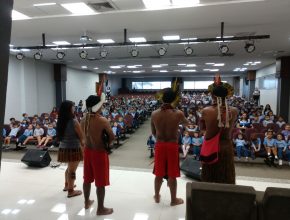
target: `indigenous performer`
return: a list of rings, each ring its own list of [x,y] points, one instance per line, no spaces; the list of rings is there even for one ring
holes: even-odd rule
[[[161,91],[159,95],[163,103],[160,109],[155,110],[152,114],[151,119],[151,124],[152,134],[156,137],[155,154],[154,175],[155,173],[155,193],[154,198],[156,203],[160,203],[160,194],[159,194],[163,179],[164,176],[168,176],[168,185],[170,189],[171,197],[171,206],[179,205],[183,203],[182,199],[176,197],[177,189],[177,183],[176,178],[180,177],[179,158],[178,134],[179,124],[188,125],[189,123],[185,117],[182,111],[176,110],[173,106],[178,103],[179,98],[178,93],[178,89],[176,85],[174,89],[168,88]]]
[[[68,198],[80,195],[83,193],[79,190],[74,190],[75,185],[74,184],[76,177],[76,170],[80,161],[83,159],[82,148],[84,145],[83,136],[79,122],[75,119],[74,113],[75,107],[72,101],[64,101],[60,107],[57,124],[57,136],[60,142],[58,154],[58,161],[63,162],[68,164],[67,168],[65,172],[65,186],[63,191],[68,191]]]
[[[202,130],[205,130],[205,139],[201,151],[202,171],[201,178],[203,182],[208,182],[235,184],[235,178],[234,155],[231,137],[232,129],[237,117],[238,113],[237,109],[228,106],[227,98],[233,95],[233,87],[227,83],[221,82],[220,74],[215,76],[214,83],[209,86],[209,90],[212,95],[213,101],[213,105],[203,109],[200,124]],[[216,152],[209,152],[216,147]]]
[[[98,202],[97,215],[108,215],[113,213],[113,208],[107,208],[104,206],[105,190],[105,186],[109,186],[109,165],[108,150],[107,146],[111,144],[114,139],[114,135],[108,120],[100,115],[102,105],[105,101],[105,93],[100,96],[92,95],[88,97],[86,101],[86,105],[88,112],[82,120],[81,123],[82,130],[84,131],[85,137],[84,160],[84,178],[83,187],[85,203],[85,209],[90,208],[94,201],[90,199],[91,183],[95,181],[95,185],[97,188],[97,196]]]

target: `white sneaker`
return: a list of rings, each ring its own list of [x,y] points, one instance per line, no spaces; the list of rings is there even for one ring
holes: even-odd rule
[[[283,163],[281,159],[280,158],[279,162],[280,167]]]
[[[245,161],[248,161],[248,157],[247,158],[246,156]]]
[[[288,163],[290,167],[290,162],[288,162]]]
[[[50,148],[54,148],[54,145],[51,145]]]

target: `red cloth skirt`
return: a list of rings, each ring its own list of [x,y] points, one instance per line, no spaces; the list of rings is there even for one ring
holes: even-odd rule
[[[157,142],[155,146],[155,157],[154,170],[154,174],[157,176],[162,177],[166,176],[174,178],[176,177],[180,177],[179,156],[179,147],[177,143],[169,142]]]
[[[84,153],[84,174],[83,179],[84,177],[84,183],[90,183],[95,182],[96,187],[102,187],[110,185],[109,178],[109,158],[107,152],[103,151],[100,151],[86,147],[85,146]]]

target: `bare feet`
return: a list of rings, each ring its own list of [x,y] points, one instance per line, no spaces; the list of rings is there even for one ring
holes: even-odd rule
[[[68,190],[68,194],[67,197],[69,198],[81,195],[82,193],[82,191],[78,190]]]
[[[184,203],[183,199],[180,198],[176,198],[173,202],[172,200],[170,205],[173,206],[179,205]]]
[[[68,191],[67,184],[63,189],[63,191]],[[77,185],[74,185],[74,189],[76,186]]]
[[[88,209],[89,209],[94,202],[94,200],[87,200],[89,201],[85,201],[85,207],[83,208]]]
[[[101,209],[98,209],[96,214],[99,215],[109,215],[113,213],[113,209],[111,208],[105,208],[105,207]]]
[[[156,203],[160,203],[160,197],[162,196],[158,195],[157,196],[155,195],[154,194],[154,199]]]

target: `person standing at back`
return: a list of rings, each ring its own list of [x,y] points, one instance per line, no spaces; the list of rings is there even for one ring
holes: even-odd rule
[[[171,206],[179,205],[183,203],[182,199],[176,197],[177,189],[177,183],[176,178],[180,177],[179,158],[178,133],[179,124],[183,124],[185,126],[189,124],[189,121],[185,117],[183,112],[179,110],[174,109],[171,104],[177,97],[179,95],[170,88],[167,88],[163,90],[162,100],[163,104],[160,109],[155,110],[152,114],[151,119],[151,126],[152,134],[156,137],[155,154],[154,175],[155,173],[155,193],[154,198],[156,203],[160,203],[160,190],[164,176],[168,176],[168,185],[170,189],[171,197]]]
[[[209,182],[222,183],[235,184],[234,153],[231,138],[232,129],[236,120],[238,113],[237,108],[229,107],[227,103],[227,97],[232,96],[233,92],[232,86],[226,83],[221,82],[220,76],[217,75],[213,84],[208,87],[212,95],[213,102],[212,106],[207,107],[202,110],[202,115],[200,123],[201,130],[205,130],[205,138],[201,150],[202,171],[201,178],[202,182]],[[217,146],[218,151],[209,152],[212,146]],[[207,151],[208,158],[204,156],[206,151]],[[214,155],[218,157],[212,160]]]
[[[74,190],[75,185],[74,184],[76,177],[76,170],[78,166],[79,162],[83,160],[82,147],[84,146],[83,137],[79,122],[74,118],[74,111],[75,107],[72,101],[64,101],[60,107],[58,119],[57,124],[57,136],[60,142],[58,154],[58,162],[67,163],[67,168],[65,172],[65,186],[63,191],[68,191],[67,198],[77,196],[82,194],[82,191],[78,190]]]
[[[83,187],[85,203],[85,209],[89,209],[94,201],[90,199],[91,183],[94,182],[97,189],[97,196],[98,202],[97,215],[108,215],[113,213],[113,208],[107,208],[104,206],[105,190],[105,186],[110,185],[109,178],[109,160],[108,153],[109,151],[108,146],[111,144],[115,137],[109,122],[106,118],[101,116],[102,105],[105,101],[105,93],[100,96],[92,95],[87,98],[86,103],[86,107],[88,112],[82,120],[81,123],[82,130],[84,131],[85,137],[84,160],[84,178]]]

